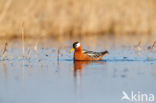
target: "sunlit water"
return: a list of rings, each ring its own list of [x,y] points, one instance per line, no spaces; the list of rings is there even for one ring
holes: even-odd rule
[[[89,42],[89,44],[83,41],[82,40],[82,45],[88,49],[100,51],[107,49],[110,53],[100,61],[93,62],[83,61],[73,61],[73,54],[68,52],[72,46],[72,41],[59,42],[59,41],[46,40],[46,41],[38,43],[37,48],[34,47],[35,43],[33,42],[30,46],[28,41],[25,41],[25,45],[24,59],[22,56],[22,47],[19,41],[13,41],[8,47],[7,54],[6,58],[0,57],[0,103],[119,103],[126,102],[121,100],[122,95],[123,97],[122,90],[130,94],[131,91],[144,93],[148,94],[153,93],[156,97],[156,52],[155,47],[153,50],[149,50],[150,43],[137,47],[137,41],[132,44],[112,43],[112,41],[105,41],[104,45],[101,45],[102,42],[96,41],[96,44]],[[1,46],[1,52],[3,49]]]

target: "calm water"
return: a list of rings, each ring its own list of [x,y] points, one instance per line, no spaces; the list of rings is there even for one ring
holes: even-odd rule
[[[101,51],[107,49],[110,53],[106,56],[100,61],[95,62],[79,61],[74,62],[72,58],[73,58],[73,53],[68,53],[71,48],[71,43],[75,40],[71,41],[64,41],[44,40],[35,42],[29,41],[25,41],[25,58],[22,57],[22,50],[21,41],[17,40],[13,41],[8,44],[7,56],[5,59],[0,56],[0,103],[126,103],[120,100],[123,95],[122,90],[130,94],[131,91],[144,93],[148,94],[153,93],[156,97],[156,49],[150,50],[148,48],[153,42],[143,42],[143,44],[137,47],[138,41],[134,39],[134,43],[127,43],[127,40],[108,40],[103,39],[100,41],[95,40],[95,43],[92,43],[92,38],[87,41],[81,41],[84,48],[97,51]],[[3,47],[1,45],[1,52],[3,51]],[[58,48],[60,48],[59,51],[59,56],[58,53]]]

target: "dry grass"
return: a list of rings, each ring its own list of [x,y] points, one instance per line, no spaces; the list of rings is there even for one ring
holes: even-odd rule
[[[0,0],[0,37],[6,37],[15,36],[20,37],[19,29],[21,25],[21,22],[24,22],[25,36],[37,37],[42,36],[60,36],[62,37],[82,35],[108,34],[130,34],[128,33],[137,34],[156,34],[156,14],[155,12],[156,8],[156,4],[155,0],[39,0],[41,1],[35,0]]]
[[[4,49],[2,55],[3,59],[7,58],[6,57],[7,48],[8,44],[9,43],[5,42]]]
[[[60,52],[61,48],[58,48],[57,53],[57,62],[59,62],[59,57],[60,59],[59,55],[60,57]]]
[[[24,39],[24,26],[23,28],[24,24],[23,22],[21,26],[22,27],[21,30],[21,34],[22,46],[22,53],[24,59],[25,52]]]

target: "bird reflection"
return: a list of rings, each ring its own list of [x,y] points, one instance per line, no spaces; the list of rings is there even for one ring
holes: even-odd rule
[[[106,61],[74,61],[74,72],[73,70],[75,78],[77,76],[78,76],[77,74],[79,73],[79,77],[80,75],[81,77],[81,73],[84,67],[89,66],[87,65],[96,63],[105,64]]]
[[[100,64],[104,64],[107,62],[105,61],[75,61],[73,62],[74,64],[73,76],[74,78],[74,83],[75,87],[74,85],[75,89],[76,97],[80,97],[80,96],[81,92],[80,94],[82,83],[81,83],[83,68],[84,70],[86,66],[96,63]]]
[[[74,71],[80,71],[81,72],[84,67],[91,63],[90,61],[74,61]]]

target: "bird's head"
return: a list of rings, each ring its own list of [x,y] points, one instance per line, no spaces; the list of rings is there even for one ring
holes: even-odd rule
[[[69,51],[71,52],[76,49],[80,47],[80,42],[74,42],[73,44],[73,48]]]

